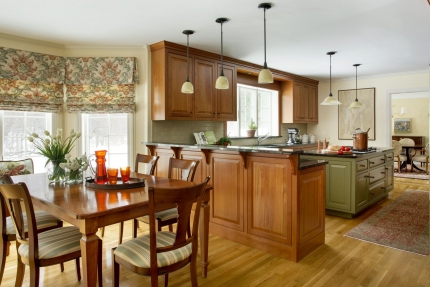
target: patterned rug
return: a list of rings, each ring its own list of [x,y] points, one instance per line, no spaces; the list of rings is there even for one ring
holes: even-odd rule
[[[430,252],[429,233],[429,192],[414,190],[407,190],[392,202],[346,233],[345,236],[384,246],[414,253],[428,256]]]
[[[419,179],[425,180],[429,180],[429,175],[426,174],[424,170],[424,172],[413,169],[415,170],[412,172],[410,172],[410,166],[408,163],[407,168],[408,171],[405,170],[407,169],[402,169],[402,173],[398,173],[397,170],[396,165],[395,168],[394,173],[394,177],[406,178]],[[424,169],[425,171],[425,166]]]

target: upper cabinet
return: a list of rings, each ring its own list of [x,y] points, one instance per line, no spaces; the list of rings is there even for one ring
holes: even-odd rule
[[[187,73],[187,67],[186,48],[182,46],[167,42],[161,42],[151,46],[151,77],[152,120],[204,120],[237,121],[236,102],[237,102],[236,91],[236,67],[233,65],[224,64],[224,74],[228,78],[230,85],[229,89],[225,90],[219,90],[215,89],[215,83],[221,69],[220,61],[191,52],[189,58],[189,78],[194,87],[194,94],[185,94],[181,92],[181,88],[186,79]]]
[[[318,123],[318,101],[317,86],[312,84],[297,82],[290,83],[285,81],[282,85],[281,93],[282,103],[282,113],[281,115],[282,123]]]

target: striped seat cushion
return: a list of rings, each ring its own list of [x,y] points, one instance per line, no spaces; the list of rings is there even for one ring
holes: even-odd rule
[[[38,234],[39,248],[39,259],[45,259],[52,258],[80,250],[80,240],[82,235],[77,227],[69,226],[67,227],[57,228]],[[18,251],[21,256],[25,258],[29,256],[29,246],[23,244],[19,247]]]
[[[57,226],[58,224],[59,219],[44,211],[40,210],[35,210],[35,214],[36,220],[37,229],[43,229],[45,228]],[[13,222],[11,217],[7,217],[6,220],[6,234],[16,234],[16,233]],[[24,223],[26,231],[27,231],[27,222],[25,214],[24,215]]]
[[[128,241],[118,246],[114,252],[115,255],[131,263],[136,266],[143,268],[150,268],[150,243],[149,234],[141,237],[138,237]],[[170,265],[183,260],[191,256],[192,250],[192,245],[191,243],[183,247],[172,251],[157,254],[157,266],[162,267]],[[160,247],[173,245],[175,238],[175,233],[167,231],[157,232],[157,247]]]
[[[156,220],[157,219],[158,219],[162,221],[166,221],[170,219],[177,218],[178,218],[179,215],[177,209],[175,208],[171,208],[173,209],[170,209],[162,211],[155,213]],[[149,217],[147,214],[146,216],[140,217],[138,219],[144,222],[148,223],[149,221]]]

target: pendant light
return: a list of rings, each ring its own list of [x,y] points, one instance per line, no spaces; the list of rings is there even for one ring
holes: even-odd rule
[[[184,30],[183,33],[187,35],[187,76],[186,80],[182,86],[181,91],[183,93],[190,94],[194,93],[194,89],[192,84],[189,80],[189,62],[188,64],[189,58],[189,35],[195,34],[194,33],[194,31],[190,30]]]
[[[263,8],[264,10],[264,64],[263,68],[260,72],[258,78],[258,83],[260,84],[264,84],[273,83],[274,81],[273,76],[270,70],[268,69],[266,59],[266,16],[265,18],[266,13],[266,9],[269,9],[273,6],[269,3],[262,3],[260,4],[259,4],[258,8]]]
[[[358,101],[357,94],[357,67],[359,66],[362,64],[353,64],[355,65],[352,65],[356,67],[356,97],[355,101],[351,103],[351,105],[347,108],[350,109],[356,109],[364,107],[362,103]]]
[[[330,92],[329,96],[325,98],[321,105],[341,105],[341,103],[333,97],[331,90],[331,56],[337,53],[335,52],[329,52],[326,54],[330,56]]]
[[[223,23],[225,23],[229,20],[226,18],[219,18],[215,20],[217,21],[216,22],[221,24],[221,72],[219,77],[217,78],[215,86],[216,89],[229,89],[229,84],[228,79],[224,76],[223,67],[223,33],[222,26],[223,28]]]

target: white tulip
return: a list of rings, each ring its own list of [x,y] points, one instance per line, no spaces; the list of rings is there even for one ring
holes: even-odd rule
[[[44,134],[47,136],[51,135],[50,134],[50,132],[46,130],[45,129]]]
[[[27,138],[30,142],[33,142],[34,140],[34,138],[30,136]]]

